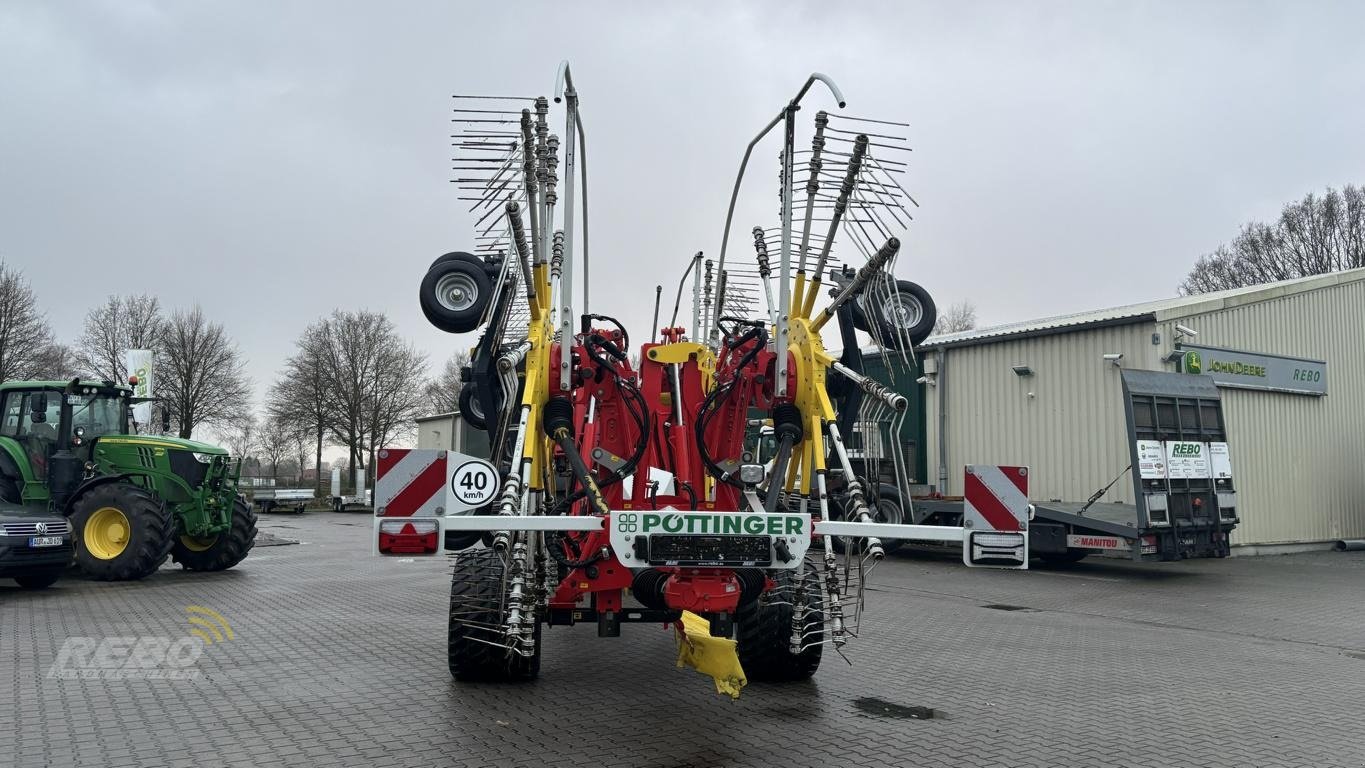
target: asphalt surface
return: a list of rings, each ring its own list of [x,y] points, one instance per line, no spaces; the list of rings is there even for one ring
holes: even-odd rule
[[[655,766],[1355,766],[1365,766],[1365,551],[1143,565],[1091,560],[1065,570],[1014,572],[967,569],[945,554],[920,552],[887,560],[872,574],[860,638],[847,647],[848,665],[831,653],[811,683],[749,686],[736,703],[715,694],[708,679],[673,665],[676,649],[670,632],[657,626],[627,625],[620,639],[598,639],[592,626],[547,630],[541,678],[535,683],[504,686],[456,684],[445,668],[446,563],[439,559],[400,561],[369,556],[370,518],[360,514],[312,513],[263,517],[261,530],[301,544],[258,548],[234,571],[204,575],[167,567],[141,583],[102,584],[69,578],[46,592],[24,592],[0,580],[0,766]],[[178,668],[193,679],[84,679],[72,672],[71,645],[150,636],[200,653]],[[215,610],[229,626],[211,646],[189,636],[188,605]],[[75,654],[98,672],[127,660],[124,650]]]

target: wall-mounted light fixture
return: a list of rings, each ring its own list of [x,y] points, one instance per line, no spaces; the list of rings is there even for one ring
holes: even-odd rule
[[[1012,366],[1012,371],[1018,376],[1023,377],[1034,376],[1034,371],[1030,366],[1022,364]]]

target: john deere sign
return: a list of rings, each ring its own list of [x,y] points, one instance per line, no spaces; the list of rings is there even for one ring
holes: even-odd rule
[[[1327,394],[1327,378],[1326,363],[1321,361],[1245,352],[1211,347],[1182,345],[1181,369],[1184,373],[1208,376],[1219,386],[1255,389],[1319,396]]]

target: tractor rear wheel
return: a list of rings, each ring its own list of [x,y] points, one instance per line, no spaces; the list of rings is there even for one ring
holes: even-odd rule
[[[527,658],[504,647],[502,629],[507,617],[504,599],[505,567],[500,557],[492,549],[480,549],[456,555],[453,571],[448,626],[448,665],[451,673],[457,681],[503,682],[533,680],[539,675],[541,652],[541,624],[537,621],[534,631],[534,653]]]
[[[812,563],[806,562],[800,569],[768,571],[768,576],[776,581],[777,587],[761,599],[739,609],[736,616],[738,654],[747,678],[754,681],[767,682],[787,682],[805,680],[814,675],[821,661],[825,635],[822,592],[818,571]],[[802,648],[794,652],[791,646],[797,585],[804,587],[803,601],[806,609],[801,632]]]
[[[174,532],[174,521],[164,502],[148,490],[124,482],[113,482],[94,487],[77,498],[73,506],[72,520],[76,547],[76,563],[88,577],[102,581],[137,580],[155,572],[166,559],[170,549]]]
[[[22,498],[19,484],[15,479],[5,475],[0,475],[0,502],[19,504]]]
[[[255,544],[257,516],[250,506],[238,498],[233,504],[230,526],[227,530],[206,538],[202,538],[179,534],[175,537],[172,552],[173,560],[188,570],[201,571],[219,571],[231,568],[243,560]]]

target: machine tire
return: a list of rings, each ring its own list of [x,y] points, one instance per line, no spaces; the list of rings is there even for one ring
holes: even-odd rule
[[[140,579],[156,571],[167,558],[174,538],[174,519],[162,500],[149,491],[125,482],[113,482],[95,486],[75,500],[71,517],[76,551],[75,560],[77,565],[89,578],[100,581],[120,581]],[[106,510],[113,510],[123,518],[126,543],[122,550],[110,557],[101,556],[92,551],[91,542],[100,535],[86,528],[91,519],[115,518]]]
[[[475,385],[470,382],[461,387],[458,399],[458,406],[461,416],[469,426],[482,431],[487,431],[487,421],[477,394]]]
[[[1039,553],[1039,557],[1045,564],[1052,565],[1067,565],[1074,564],[1079,562],[1089,555],[1089,551],[1070,549],[1063,553]]]
[[[799,569],[769,571],[767,575],[776,581],[778,591],[795,587],[798,578],[803,579],[806,587],[805,601],[807,608],[804,636],[817,642],[796,653],[792,652],[790,645],[794,606],[788,603],[774,603],[761,599],[738,609],[735,622],[738,655],[747,678],[752,681],[767,682],[791,682],[805,680],[813,676],[821,662],[825,629],[820,579],[816,567],[808,561]]]
[[[910,310],[911,325],[898,329],[892,325],[892,318],[888,317],[889,306],[877,306],[874,312],[869,312],[866,305],[872,300],[867,294],[860,295],[852,303],[853,321],[856,328],[872,335],[873,324],[869,316],[875,314],[880,325],[880,338],[886,342],[897,337],[902,330],[913,346],[918,346],[931,334],[937,319],[936,306],[930,294],[922,287],[911,281],[899,280],[896,285],[901,304]]]
[[[257,516],[250,505],[237,498],[233,504],[229,529],[217,535],[207,545],[178,533],[173,540],[172,559],[187,570],[200,571],[219,571],[229,569],[241,562],[253,547],[257,532]]]
[[[419,300],[423,313],[431,324],[441,330],[451,333],[466,333],[477,329],[492,295],[492,286],[483,261],[471,254],[458,252],[443,256],[434,263],[423,278],[419,291]]]
[[[49,587],[60,579],[65,569],[60,567],[38,570],[13,577],[20,587],[27,590],[40,590]]]
[[[452,575],[450,608],[448,616],[448,666],[453,677],[460,682],[508,682],[533,680],[539,675],[541,656],[541,623],[537,623],[534,632],[534,656],[524,657],[484,641],[493,639],[491,633],[471,628],[466,622],[477,622],[480,626],[499,627],[505,620],[506,614],[503,602],[504,566],[496,552],[489,548],[457,554]]]
[[[19,484],[14,478],[8,476],[0,475],[0,502],[16,504],[21,504],[22,494]]]

